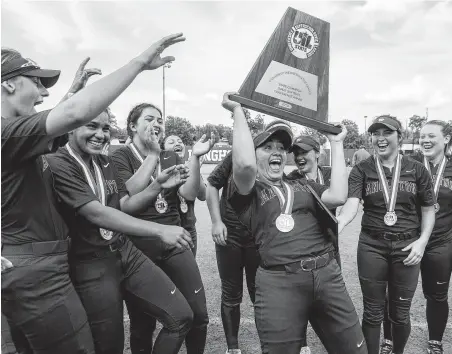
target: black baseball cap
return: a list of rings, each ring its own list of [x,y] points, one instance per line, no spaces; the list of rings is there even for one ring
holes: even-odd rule
[[[287,150],[291,147],[293,138],[293,134],[291,128],[289,124],[283,121],[279,120],[274,120],[265,127],[264,131],[255,136],[253,140],[255,148],[259,147],[271,138],[272,136],[277,135],[283,144],[285,149]]]
[[[311,136],[307,135],[302,135],[298,137],[295,140],[291,149],[291,152],[293,152],[295,147],[297,147],[303,150],[304,151],[310,151],[313,149],[318,152],[320,151],[320,144],[316,139]]]
[[[60,75],[60,70],[41,69],[39,65],[30,59],[20,57],[7,62],[1,66],[1,80],[2,82],[15,77],[20,76],[38,77],[44,87],[49,88],[53,86],[58,80]]]
[[[391,130],[401,132],[402,128],[400,123],[395,117],[388,115],[383,115],[374,119],[374,120],[368,129],[368,132],[371,133],[380,128],[387,128]]]

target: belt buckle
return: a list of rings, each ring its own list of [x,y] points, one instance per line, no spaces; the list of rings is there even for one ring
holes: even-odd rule
[[[310,271],[316,268],[317,259],[315,258],[311,258],[304,260],[300,261],[301,269],[304,271]],[[314,267],[310,268],[306,268],[305,266],[305,262],[309,262],[310,261],[314,261]]]
[[[383,235],[383,239],[388,241],[392,241],[394,240],[390,237],[395,234],[387,232],[384,232]]]

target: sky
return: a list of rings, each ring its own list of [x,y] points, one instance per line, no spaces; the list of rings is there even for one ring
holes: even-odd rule
[[[187,40],[168,49],[163,53],[177,58],[166,72],[166,114],[188,118],[194,126],[206,123],[232,125],[231,115],[220,106],[223,92],[237,91],[273,32],[288,6],[307,13],[330,23],[330,54],[329,121],[335,122],[345,119],[354,120],[363,132],[367,115],[367,127],[374,116],[390,113],[404,122],[414,114],[424,116],[428,113],[428,119],[452,120],[452,2],[404,2],[398,1],[336,2],[275,2],[245,1],[194,2],[108,1],[84,2],[63,1],[59,2],[22,2],[15,0],[1,2],[1,46],[12,47],[38,63],[42,67],[62,70],[59,82],[50,91],[50,95],[38,109],[49,109],[56,105],[69,88],[79,63],[86,57],[92,58],[86,67],[101,68],[104,76],[125,64],[160,38],[172,33],[183,32]],[[162,107],[162,69],[141,73],[133,83],[111,106],[120,126],[124,126],[128,112],[136,104],[149,101]]]

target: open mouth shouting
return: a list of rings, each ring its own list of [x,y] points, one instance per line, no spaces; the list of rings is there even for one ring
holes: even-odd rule
[[[182,152],[183,148],[181,145],[175,145],[173,151],[177,153]]]
[[[277,173],[281,171],[282,169],[282,164],[283,160],[281,156],[273,156],[275,157],[271,157],[269,161],[269,166],[271,171]]]
[[[422,143],[422,145],[421,145],[424,151],[428,153],[429,152],[433,149],[434,145],[430,142],[424,142],[426,143]]]
[[[154,133],[157,137],[158,135],[159,137],[159,135],[161,131],[160,127],[155,126],[153,127]]]

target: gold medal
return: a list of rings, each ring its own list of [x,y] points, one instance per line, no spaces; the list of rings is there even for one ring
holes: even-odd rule
[[[291,214],[293,206],[294,198],[294,191],[292,187],[287,183],[283,181],[282,184],[286,191],[287,195],[287,200],[282,191],[276,186],[271,186],[277,196],[279,200],[281,207],[281,214],[276,218],[275,225],[278,230],[285,233],[293,230],[295,223],[293,218]]]
[[[100,233],[103,239],[108,240],[112,239],[113,235],[113,231],[104,229],[102,228],[100,228]]]
[[[188,206],[186,201],[183,197],[179,195],[180,203],[180,209],[182,213],[187,213],[188,211]]]

